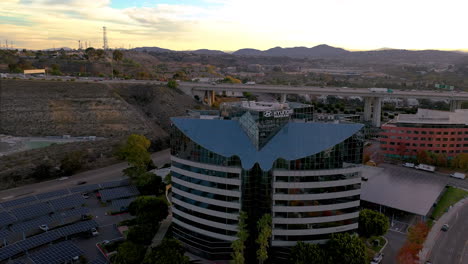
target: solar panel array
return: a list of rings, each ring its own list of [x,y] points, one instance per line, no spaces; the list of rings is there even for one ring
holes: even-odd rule
[[[70,193],[68,189],[63,189],[61,190],[53,191],[40,194],[37,194],[36,197],[40,200],[45,200],[51,198],[62,196],[66,195]]]
[[[8,239],[11,234],[11,232],[7,230],[0,230],[0,245],[2,245],[5,239],[8,240]]]
[[[0,248],[0,261],[2,261],[10,258],[22,252],[22,251],[16,244],[12,244],[14,245],[7,246]]]
[[[130,180],[128,179],[125,179],[121,180],[105,182],[100,184],[101,189],[105,189],[118,187],[130,185]]]
[[[75,194],[71,195],[51,200],[49,202],[54,209],[54,210],[71,209],[69,208],[79,207],[85,202],[84,198],[79,194]]]
[[[27,221],[17,223],[11,226],[11,230],[15,232],[26,232],[30,230],[39,229],[39,226],[45,224],[50,225],[55,219],[49,216],[43,216],[38,218],[37,218]]]
[[[97,222],[93,220],[84,221],[52,230],[36,235],[7,246],[0,248],[0,262],[22,252],[28,250],[35,248],[39,246],[47,244],[64,237],[80,233],[89,231],[93,228],[95,228],[98,226]]]
[[[34,264],[57,264],[72,261],[74,257],[83,255],[83,251],[70,241],[65,241],[50,246],[50,247],[44,249],[30,255],[30,258]]]
[[[47,232],[42,233],[31,237],[21,241],[20,241],[14,244],[24,251],[28,250],[47,244],[56,240],[62,237],[62,235],[58,232],[47,231]]]
[[[127,208],[130,204],[132,202],[136,199],[135,197],[131,197],[131,198],[122,199],[112,200],[111,205],[112,209],[115,211],[121,211]]]
[[[64,237],[67,236],[72,235],[83,232],[89,231],[93,228],[95,228],[98,226],[97,222],[93,220],[88,220],[90,221],[84,221],[78,222],[74,224],[55,229],[55,231],[60,232]]]
[[[70,189],[71,193],[92,192],[98,190],[99,190],[100,186],[97,184],[92,184],[90,185],[86,185],[78,186],[71,188]]]
[[[15,222],[17,220],[7,212],[0,212],[0,227],[6,226]]]
[[[123,187],[109,189],[105,189],[100,191],[102,201],[110,201],[116,199],[130,197],[139,195],[139,192],[135,186],[127,186]]]
[[[25,197],[9,201],[4,202],[0,204],[3,208],[13,207],[21,205],[35,201],[37,201],[37,198],[34,196],[27,196],[29,197]]]
[[[11,211],[14,216],[19,220],[25,220],[44,215],[48,214],[52,212],[52,210],[48,204],[43,202],[39,203],[27,206],[13,209]]]
[[[105,264],[109,263],[107,261],[100,258],[96,259],[88,263],[89,264]]]
[[[71,210],[65,211],[58,213],[58,217],[59,216],[62,218],[66,218],[75,216],[88,215],[90,214],[90,210],[86,207],[79,207]]]

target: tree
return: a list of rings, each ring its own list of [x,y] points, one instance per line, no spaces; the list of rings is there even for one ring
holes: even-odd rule
[[[129,213],[134,216],[136,216],[137,222],[141,224],[157,224],[168,216],[168,205],[165,200],[159,197],[147,196],[138,196],[129,206]]]
[[[365,237],[378,236],[384,235],[388,231],[389,225],[389,219],[383,214],[372,210],[366,209],[362,209],[359,214],[359,234]]]
[[[171,89],[176,89],[178,86],[178,84],[176,80],[169,80],[167,84],[167,87]]]
[[[117,250],[118,253],[112,259],[112,263],[121,264],[140,264],[142,261],[145,255],[145,250],[144,246],[134,243],[130,241],[126,241],[119,245],[119,246]]]
[[[124,55],[123,56],[123,52],[119,50],[114,50],[113,53],[113,60],[118,61],[122,60]]]
[[[366,264],[366,249],[364,244],[361,239],[357,236],[346,233],[338,233],[336,234],[332,234],[331,238],[326,245],[330,263],[336,263],[359,264]]]
[[[79,151],[75,151],[75,152],[68,153],[61,161],[60,169],[62,170],[65,175],[71,175],[73,174],[82,168],[84,161],[84,157],[83,153]]]
[[[442,153],[441,153],[437,155],[437,166],[442,167],[447,167],[448,165],[448,160],[446,155]]]
[[[463,153],[458,155],[452,160],[451,165],[454,169],[461,169],[465,171],[468,171],[468,153]]]
[[[242,83],[242,81],[238,79],[231,76],[226,76],[222,81],[222,82],[227,83],[238,84]]]
[[[258,258],[260,264],[263,264],[268,258],[268,253],[269,241],[272,235],[272,226],[271,228],[272,219],[270,214],[266,214],[261,217],[257,223],[257,227],[259,234],[258,233],[258,238],[256,239],[256,243],[260,245],[257,251],[257,260]]]
[[[130,166],[135,167],[139,171],[145,171],[148,165],[151,161],[151,157],[148,149],[150,145],[150,141],[146,137],[142,135],[132,134],[127,139],[126,143],[118,150],[117,155],[118,157],[127,161]]]
[[[300,241],[291,249],[290,259],[293,264],[310,264],[312,259],[314,264],[326,264],[327,260],[326,253],[318,244],[306,243]]]
[[[47,179],[51,177],[51,171],[52,167],[50,164],[45,163],[38,165],[34,170],[34,172],[30,176],[37,180],[43,180]]]
[[[247,217],[247,213],[243,211],[240,211],[240,214],[238,218],[238,231],[236,235],[237,239],[237,240],[233,241],[231,245],[232,250],[233,248],[233,252],[231,255],[233,259],[232,262],[234,264],[244,264],[245,262],[244,252],[245,250],[245,243],[249,235],[248,231],[247,230],[247,222],[246,224]]]
[[[429,157],[428,153],[426,152],[428,151],[421,150],[419,151],[418,151],[417,155],[417,159],[418,163],[428,163]]]
[[[142,195],[157,195],[161,194],[164,189],[164,184],[162,184],[162,179],[158,176],[153,173],[147,172],[138,176],[135,181],[135,184]]]
[[[158,247],[152,248],[149,254],[144,258],[143,264],[187,264],[191,262],[188,257],[183,255],[185,251],[182,245],[178,240],[174,239],[164,239]]]
[[[55,75],[62,75],[62,72],[61,72],[58,64],[53,64],[52,63],[51,68],[50,74]]]
[[[157,231],[157,225],[153,224],[149,225],[137,225],[130,227],[130,228],[127,234],[127,240],[133,242],[137,244],[149,245],[151,243],[154,236]]]

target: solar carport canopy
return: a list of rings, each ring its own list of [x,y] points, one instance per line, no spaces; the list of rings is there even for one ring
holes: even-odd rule
[[[417,170],[389,165],[383,165],[383,168],[377,167],[364,167],[362,176],[369,179],[362,182],[361,193],[361,200],[393,208],[418,215],[427,216],[433,205],[444,190],[445,183],[438,179],[433,177],[429,177],[427,172],[422,172]]]
[[[72,263],[73,259],[82,255],[83,251],[76,246],[76,245],[69,241],[65,241],[49,246],[49,247],[34,253],[30,255],[30,258],[34,264],[51,264],[68,263]]]

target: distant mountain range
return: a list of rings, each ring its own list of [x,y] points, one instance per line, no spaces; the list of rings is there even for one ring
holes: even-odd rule
[[[455,60],[459,59],[468,55],[468,54],[457,51],[423,50],[412,50],[392,49],[386,48],[368,51],[351,51],[322,44],[311,48],[303,47],[297,47],[287,48],[277,47],[262,51],[262,50],[247,48],[228,53],[218,50],[201,49],[192,51],[176,51],[155,47],[143,47],[132,49],[136,51],[157,52],[179,52],[196,54],[201,55],[225,55],[230,54],[238,56],[256,56],[279,57],[304,58],[336,58],[357,61],[390,62],[404,62],[406,61],[432,63],[451,63]]]

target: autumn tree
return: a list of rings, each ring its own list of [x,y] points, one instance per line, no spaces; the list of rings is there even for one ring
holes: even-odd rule
[[[429,156],[427,152],[423,150],[419,150],[421,151],[418,151],[417,156],[417,162],[420,163],[428,163]]]

